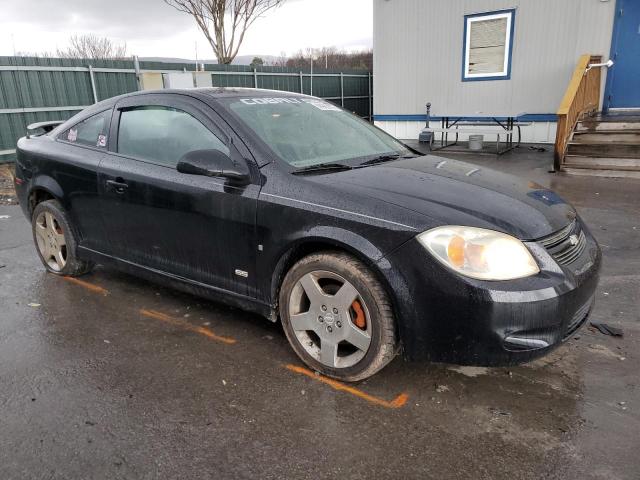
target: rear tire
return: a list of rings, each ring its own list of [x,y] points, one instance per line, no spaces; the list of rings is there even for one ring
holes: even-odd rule
[[[39,256],[46,269],[53,274],[65,276],[78,276],[88,273],[94,267],[93,263],[79,259],[76,254],[78,242],[77,232],[64,209],[57,200],[48,200],[40,203],[35,207],[32,217],[32,230],[34,242]]]
[[[389,363],[397,353],[398,345],[395,323],[391,303],[382,285],[370,270],[360,261],[343,252],[322,252],[307,256],[296,263],[284,278],[279,294],[280,315],[285,333],[293,349],[303,362],[313,369],[325,375],[345,381],[354,382],[370,377]]]

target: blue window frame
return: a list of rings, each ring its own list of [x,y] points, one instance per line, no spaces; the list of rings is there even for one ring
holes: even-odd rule
[[[515,16],[515,9],[510,9],[483,13],[465,15],[464,22],[462,67],[462,81],[510,80]]]

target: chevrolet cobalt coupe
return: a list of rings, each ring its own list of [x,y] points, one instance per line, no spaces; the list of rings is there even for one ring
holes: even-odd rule
[[[478,365],[503,365],[527,361],[550,351],[583,325],[591,309],[601,262],[600,248],[572,206],[543,186],[491,170],[431,155],[422,156],[365,121],[322,99],[285,92],[221,88],[140,92],[117,97],[91,106],[67,121],[29,126],[40,132],[18,140],[16,187],[25,216],[31,221],[36,249],[46,269],[53,274],[75,276],[88,272],[97,262],[258,313],[273,321],[281,321],[288,340],[300,359],[318,372],[347,381],[362,380],[380,370],[401,350],[407,359]]]

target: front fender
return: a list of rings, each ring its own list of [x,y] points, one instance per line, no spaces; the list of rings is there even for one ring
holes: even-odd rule
[[[348,250],[360,257],[366,258],[368,263],[373,264],[384,256],[384,253],[378,249],[378,247],[362,236],[349,230],[338,227],[328,226],[316,226],[302,232],[297,232],[296,238],[293,243],[309,240],[314,241],[326,241],[330,243],[335,243],[336,247],[340,247]]]
[[[283,245],[263,266],[265,275],[259,275],[271,283],[262,286],[261,290],[268,293],[268,300],[271,305],[276,306],[279,287],[285,274],[294,263],[304,256],[314,252],[333,248],[349,252],[357,258],[365,263],[373,269],[377,270],[376,264],[384,255],[382,251],[367,239],[353,232],[342,228],[329,226],[315,226],[308,230],[297,232],[287,238]],[[270,276],[268,272],[273,272]]]

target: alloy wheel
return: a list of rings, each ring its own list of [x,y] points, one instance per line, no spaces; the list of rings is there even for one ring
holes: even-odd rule
[[[361,295],[353,285],[340,275],[327,271],[313,271],[304,275],[295,283],[289,298],[289,317],[291,326],[298,340],[308,354],[324,365],[333,368],[348,368],[360,362],[369,349],[371,342],[371,323],[368,309]]]
[[[55,271],[61,271],[66,264],[67,258],[67,247],[64,232],[60,224],[50,212],[46,211],[40,213],[36,219],[35,235],[39,251],[45,261],[50,268]]]

